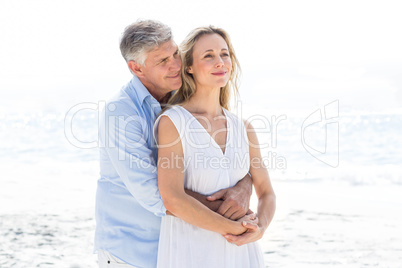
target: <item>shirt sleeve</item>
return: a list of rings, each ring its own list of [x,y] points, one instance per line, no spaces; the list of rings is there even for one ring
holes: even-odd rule
[[[158,216],[162,216],[166,215],[166,210],[159,192],[157,181],[157,168],[153,151],[150,147],[152,144],[147,144],[147,138],[150,134],[147,131],[149,122],[144,118],[138,115],[127,115],[127,113],[114,113],[106,116],[104,123],[105,127],[104,131],[105,149],[110,159],[111,163],[116,170],[124,184],[141,206]]]

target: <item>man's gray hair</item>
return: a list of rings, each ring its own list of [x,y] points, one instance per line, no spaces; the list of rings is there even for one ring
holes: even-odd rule
[[[120,46],[121,53],[124,59],[128,62],[132,60],[141,65],[145,66],[145,62],[147,55],[147,53],[151,51],[155,48],[172,39],[172,33],[170,27],[160,22],[153,20],[142,20],[134,23],[126,27],[121,39]]]

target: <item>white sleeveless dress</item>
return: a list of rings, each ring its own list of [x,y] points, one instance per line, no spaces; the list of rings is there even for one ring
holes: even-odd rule
[[[154,133],[156,140],[159,121],[162,116],[168,116],[174,124],[180,136],[184,153],[185,171],[184,187],[204,195],[209,195],[219,190],[233,186],[246,175],[250,168],[249,145],[245,127],[243,122],[232,113],[224,109],[227,122],[227,131],[226,148],[224,154],[214,140],[196,118],[189,112],[181,106],[176,106],[164,112],[155,122]],[[203,229],[190,224],[177,217],[167,215],[162,218],[158,252],[158,267],[165,268],[191,268],[200,267],[253,268],[264,267],[263,254],[257,242],[252,243],[241,246],[237,246],[226,241],[223,236],[218,233]]]

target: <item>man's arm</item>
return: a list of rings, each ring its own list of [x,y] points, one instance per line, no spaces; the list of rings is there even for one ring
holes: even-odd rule
[[[211,210],[215,212],[217,212],[219,208],[224,201],[220,199],[215,201],[208,201],[206,196],[196,192],[190,191],[192,190],[185,189],[185,193],[188,195],[189,195],[197,200],[207,207]]]
[[[107,153],[113,167],[119,175],[122,181],[130,193],[134,196],[141,206],[148,210],[156,215],[163,216],[166,210],[158,190],[157,179],[157,169],[152,150],[149,147],[145,138],[143,125],[148,123],[144,119],[136,115],[128,108],[120,104],[116,104],[116,110],[105,113],[106,118],[100,119],[101,129],[105,130],[100,132],[100,136],[102,143]],[[102,168],[108,168],[107,166]]]
[[[234,220],[241,218],[249,212],[249,203],[252,192],[252,182],[251,178],[249,174],[248,174],[234,186],[229,188],[223,189],[207,197],[203,195],[186,189],[186,193],[199,201],[210,209],[229,219]]]

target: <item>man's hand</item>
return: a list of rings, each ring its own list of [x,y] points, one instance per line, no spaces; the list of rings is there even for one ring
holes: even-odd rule
[[[248,174],[233,187],[221,190],[207,197],[207,200],[211,201],[215,201],[220,199],[224,201],[216,212],[227,218],[233,220],[237,220],[241,218],[246,215],[249,210],[249,203],[252,192],[252,182],[251,178]]]
[[[187,193],[190,197],[191,196],[200,202],[211,210],[215,212],[217,212],[219,208],[223,202],[223,200],[209,201],[205,195],[200,194],[196,192],[190,191],[192,190],[185,189],[186,195]]]

